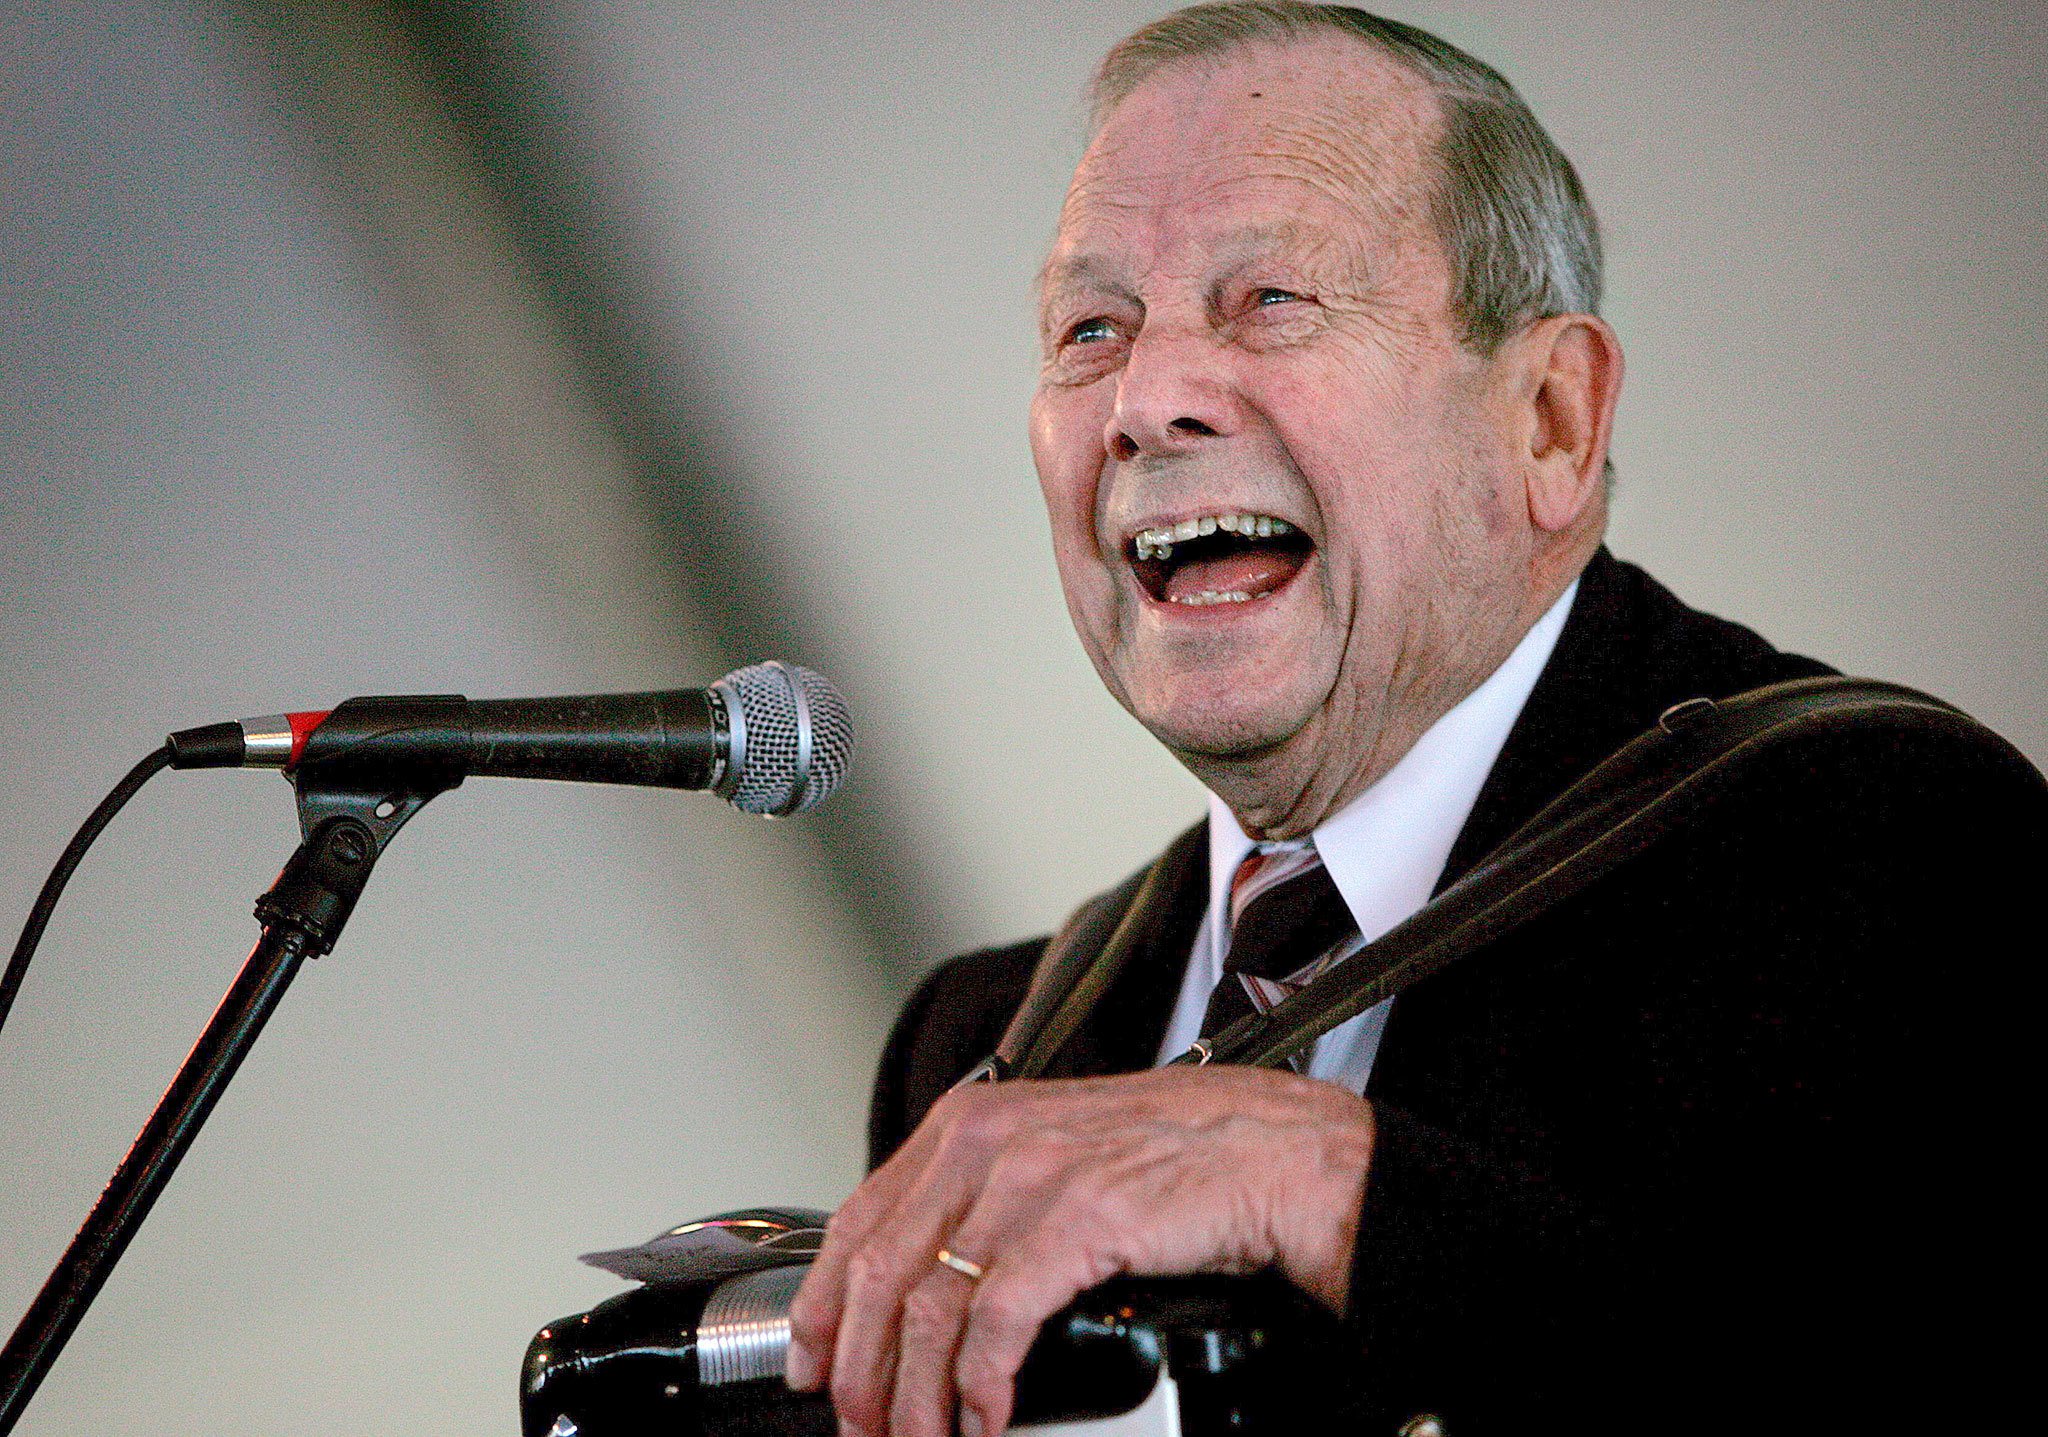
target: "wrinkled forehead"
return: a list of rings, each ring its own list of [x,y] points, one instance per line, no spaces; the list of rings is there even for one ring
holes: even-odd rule
[[[1333,35],[1294,44],[1249,43],[1215,55],[1173,62],[1138,86],[1105,117],[1081,161],[1063,206],[1054,258],[1090,249],[1110,232],[1155,229],[1160,240],[1197,234],[1214,221],[1261,223],[1270,228],[1295,228],[1347,219],[1384,235],[1425,225],[1442,113],[1425,80],[1364,41]]]

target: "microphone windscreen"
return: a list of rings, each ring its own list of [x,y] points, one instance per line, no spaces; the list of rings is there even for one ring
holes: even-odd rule
[[[826,678],[807,668],[772,660],[735,670],[713,686],[726,697],[736,753],[733,771],[720,788],[735,806],[748,813],[782,816],[806,811],[824,800],[847,776],[852,758],[853,730],[845,702]]]

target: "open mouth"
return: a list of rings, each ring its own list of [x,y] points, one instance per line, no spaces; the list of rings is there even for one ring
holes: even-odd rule
[[[1184,520],[1174,525],[1141,530],[1129,542],[1127,553],[1139,585],[1156,601],[1188,607],[1249,604],[1283,588],[1302,569],[1315,545],[1293,524],[1269,515],[1227,513]]]

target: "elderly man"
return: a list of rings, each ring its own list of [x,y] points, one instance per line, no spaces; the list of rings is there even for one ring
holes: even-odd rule
[[[1913,979],[1914,963],[1972,950],[1971,884],[1995,886],[2041,852],[2041,795],[2007,770],[1960,755],[1856,751],[1727,797],[1713,821],[1541,920],[1321,1038],[1299,1072],[1151,1067],[1275,990],[1246,980],[1263,898],[1291,893],[1322,934],[1264,976],[1390,929],[1579,775],[1679,701],[1827,671],[1684,605],[1605,551],[1606,457],[1623,356],[1602,318],[1595,222],[1570,166],[1499,75],[1431,35],[1339,7],[1225,3],[1176,13],[1119,45],[1098,76],[1096,120],[1042,277],[1043,369],[1030,429],[1070,615],[1106,685],[1213,794],[1209,820],[1168,849],[1135,957],[1043,1080],[946,1089],[988,1051],[1021,999],[1042,944],[972,955],[941,968],[910,1003],[884,1060],[874,1113],[877,1170],[843,1207],[793,1314],[792,1385],[828,1388],[848,1433],[981,1437],[1007,1424],[1013,1375],[1040,1322],[1080,1290],[1118,1273],[1277,1270],[1340,1315],[1358,1344],[1356,1430],[1389,1433],[1426,1410],[1453,1434],[1607,1424],[1641,1430],[1847,1421],[1875,1396],[1897,1417],[1949,1382],[1971,1324],[1955,1275],[1981,1233],[1925,1234],[1959,1205],[1943,1164],[1974,1152],[1987,1061]]]

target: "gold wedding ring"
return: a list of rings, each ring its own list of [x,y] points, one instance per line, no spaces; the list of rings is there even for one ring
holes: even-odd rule
[[[943,1247],[936,1253],[936,1261],[941,1265],[960,1273],[973,1281],[978,1282],[984,1278],[986,1271],[983,1266],[956,1254]]]

